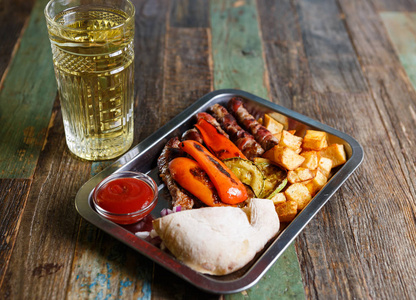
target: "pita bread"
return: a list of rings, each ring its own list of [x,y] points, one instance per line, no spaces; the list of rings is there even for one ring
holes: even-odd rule
[[[171,214],[153,221],[154,228],[166,246],[176,258],[191,268],[199,272],[214,275],[225,275],[240,269],[253,259],[257,252],[261,250],[269,240],[275,236],[279,229],[279,220],[272,201],[265,199],[250,199],[247,207],[243,209],[232,207],[209,207],[191,210],[187,210]]]

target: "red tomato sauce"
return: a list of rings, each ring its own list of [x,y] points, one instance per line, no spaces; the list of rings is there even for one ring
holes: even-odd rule
[[[152,202],[154,195],[152,188],[146,183],[141,180],[134,178],[119,178],[110,181],[102,186],[97,193],[96,200],[97,204],[103,209],[111,213],[118,214],[124,214],[136,212],[147,207]]]

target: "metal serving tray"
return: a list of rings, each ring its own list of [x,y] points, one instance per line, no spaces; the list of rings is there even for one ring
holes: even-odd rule
[[[230,89],[214,91],[205,95],[127,153],[100,173],[93,177],[80,188],[75,200],[75,206],[81,216],[102,230],[141,253],[195,286],[208,292],[222,294],[235,293],[249,288],[256,284],[307,224],[360,164],[363,159],[363,150],[357,141],[348,135],[293,111],[243,91]],[[158,204],[147,220],[160,217],[160,212],[164,207],[169,207],[170,195],[158,175],[157,164],[157,159],[167,141],[174,136],[180,136],[186,130],[192,127],[195,122],[194,115],[199,112],[205,111],[215,103],[225,104],[234,96],[239,96],[245,99],[245,106],[257,118],[267,113],[278,113],[287,123],[290,129],[296,129],[297,134],[302,135],[306,129],[315,129],[327,132],[329,143],[339,143],[344,144],[347,155],[347,162],[342,166],[338,168],[324,187],[292,222],[284,225],[276,238],[268,243],[264,249],[247,265],[242,269],[231,274],[223,276],[212,276],[199,273],[189,268],[177,260],[170,254],[161,250],[146,240],[138,237],[134,234],[142,229],[143,224],[124,226],[118,225],[98,215],[94,209],[91,198],[92,192],[95,187],[102,179],[115,172],[128,170],[141,172],[149,174],[158,184],[159,193]]]

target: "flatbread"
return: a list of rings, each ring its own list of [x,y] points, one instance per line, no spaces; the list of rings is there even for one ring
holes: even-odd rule
[[[225,275],[240,269],[253,259],[257,252],[261,250],[269,240],[275,236],[279,229],[279,220],[272,201],[265,199],[250,199],[247,207],[242,209],[235,207],[209,207],[173,213],[153,221],[153,226],[165,245],[176,258],[191,268],[199,272],[214,275]]]

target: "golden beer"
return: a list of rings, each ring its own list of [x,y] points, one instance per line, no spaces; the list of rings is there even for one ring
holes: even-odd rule
[[[133,16],[120,9],[108,6],[92,5],[80,5],[59,12],[52,19],[48,19],[47,11],[48,5],[45,11],[52,50],[54,66],[57,81],[68,148],[76,155],[84,159],[93,160],[110,159],[121,155],[131,146],[133,138],[134,66],[134,50],[133,46],[134,32],[134,6]]]

